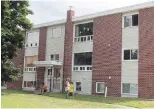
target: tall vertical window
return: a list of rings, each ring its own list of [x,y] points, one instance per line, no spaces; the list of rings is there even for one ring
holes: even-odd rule
[[[138,24],[138,14],[133,14],[135,15],[124,16],[124,27],[137,26]]]
[[[81,91],[81,82],[76,82],[76,91]]]
[[[123,56],[123,60],[137,60],[138,58],[138,49],[127,49],[129,50],[124,50]]]

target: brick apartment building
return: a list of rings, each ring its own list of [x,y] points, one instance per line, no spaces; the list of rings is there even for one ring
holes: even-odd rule
[[[64,20],[55,21],[36,25],[34,27],[31,31],[27,32],[25,44],[25,48],[20,55],[23,53],[23,57],[20,56],[20,62],[17,63],[23,66],[23,75],[22,82],[16,82],[16,85],[12,83],[8,83],[8,87],[16,86],[20,87],[24,90],[34,90],[43,82],[47,85],[49,91],[60,92],[62,91],[64,81],[69,77],[73,82],[75,89],[76,93],[94,95],[103,95],[106,86],[108,89],[108,96],[127,97],[154,98],[154,1],[127,7],[115,9],[103,12],[96,13],[79,17],[74,17],[75,13],[73,10],[67,10],[67,18]],[[18,57],[16,60],[19,62]]]

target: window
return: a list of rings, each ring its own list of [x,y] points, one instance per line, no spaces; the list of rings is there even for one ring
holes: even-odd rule
[[[32,48],[32,44],[31,42],[31,46]]]
[[[81,91],[81,82],[76,82],[76,91]]]
[[[53,54],[50,56],[50,60],[59,60],[59,54]]]
[[[132,15],[132,26],[137,26],[138,24],[138,14],[134,15]]]
[[[52,37],[60,37],[61,35],[61,28],[57,27],[58,28],[53,28],[52,33]]]
[[[51,73],[52,76],[52,69],[48,69],[48,75],[49,77]]]
[[[37,46],[37,43],[35,43],[35,46]]]
[[[124,27],[137,26],[138,24],[138,14],[134,14],[136,15],[124,16]]]
[[[124,27],[128,27],[131,26],[131,16],[124,16]]]
[[[131,94],[138,94],[138,85],[137,84],[123,83],[122,86],[122,93]]]
[[[75,53],[74,56],[74,65],[92,65],[92,52],[86,52],[82,53]],[[80,69],[82,69],[81,67]]]
[[[105,88],[104,82],[96,82],[96,93],[104,93],[105,91],[104,92]]]
[[[35,87],[36,85],[36,81],[24,81],[24,87]]]
[[[75,34],[76,37],[89,35],[93,35],[93,22],[89,22],[91,23],[80,24],[75,26],[75,30],[77,31],[75,31],[76,35]]]
[[[138,50],[136,49],[127,49],[129,50],[124,50],[124,60],[137,60],[138,58]]]

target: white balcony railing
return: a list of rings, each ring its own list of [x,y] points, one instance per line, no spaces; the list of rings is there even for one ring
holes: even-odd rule
[[[92,41],[93,39],[93,35],[88,35],[84,36],[79,36],[74,38],[74,42],[81,42]]]
[[[90,65],[83,66],[81,65],[79,66],[73,66],[73,71],[92,71],[92,66]]]
[[[26,72],[36,72],[36,67],[25,67],[24,70]]]

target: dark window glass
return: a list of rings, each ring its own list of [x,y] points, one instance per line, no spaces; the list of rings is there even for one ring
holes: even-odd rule
[[[55,54],[55,60],[59,60],[59,54]]]
[[[31,46],[32,48],[32,43]]]
[[[132,15],[132,26],[137,26],[138,24],[138,14],[134,15]]]
[[[35,43],[35,46],[37,46],[37,43]]]
[[[123,91],[122,89],[123,93],[130,93],[130,84],[126,83],[123,83]]]
[[[90,36],[88,36],[88,42],[90,40]]]
[[[82,67],[80,67],[80,70],[82,70]]]
[[[84,37],[81,37],[81,42],[85,41],[84,40]]]
[[[84,41],[86,41],[86,37],[84,37]]]
[[[131,59],[134,60],[138,59],[138,50],[131,50]]]
[[[76,91],[81,91],[81,82],[76,82]]]
[[[54,55],[51,55],[51,60],[54,60]]]
[[[76,67],[76,70],[78,70],[78,67]]]
[[[26,82],[25,80],[24,83],[24,87],[27,87]]]
[[[73,68],[74,72],[76,68],[74,66]]]
[[[74,65],[92,65],[92,52],[86,52],[82,53],[75,53],[74,56]]]
[[[124,60],[130,60],[130,50],[124,50]]]
[[[81,24],[77,25],[76,30],[76,32],[79,33],[75,35],[79,36],[92,35],[93,35],[93,22],[89,23]]]

